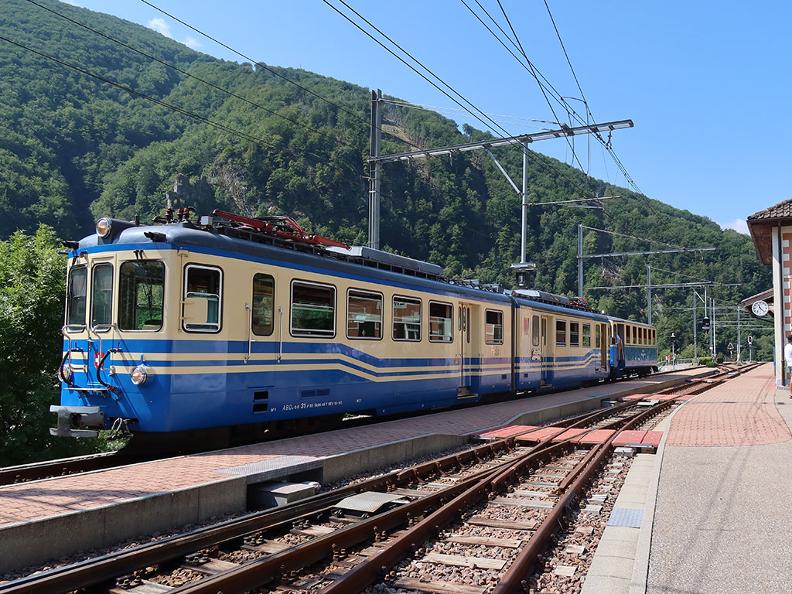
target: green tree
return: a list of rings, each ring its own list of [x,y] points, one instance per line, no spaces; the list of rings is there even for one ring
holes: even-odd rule
[[[62,347],[60,328],[62,324],[64,301],[64,257],[58,253],[58,242],[52,228],[42,225],[32,236],[18,231],[7,240],[0,242],[0,363],[0,418],[0,466],[79,453],[96,447],[96,443],[84,443],[50,437],[48,429],[54,421],[48,407],[58,401],[58,384],[56,373]]]

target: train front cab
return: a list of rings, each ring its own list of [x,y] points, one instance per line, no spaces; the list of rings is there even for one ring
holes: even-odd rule
[[[158,353],[168,350],[166,337],[179,322],[179,316],[165,310],[165,303],[178,298],[178,286],[169,275],[178,265],[175,251],[154,249],[127,251],[82,249],[70,256],[67,274],[67,290],[62,361],[58,371],[61,382],[61,404],[50,409],[58,415],[58,426],[50,432],[60,436],[93,437],[99,429],[111,426],[118,419],[139,423],[168,417],[170,376],[152,373]]]

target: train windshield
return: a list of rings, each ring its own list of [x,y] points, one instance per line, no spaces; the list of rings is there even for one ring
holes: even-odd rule
[[[66,324],[69,329],[81,329],[85,326],[86,312],[87,286],[87,267],[82,266],[73,266],[70,270],[68,282]]]
[[[119,329],[124,330],[133,330],[156,331],[162,328],[163,319],[165,266],[162,261],[151,261],[142,260],[125,262],[120,266],[119,299]]]

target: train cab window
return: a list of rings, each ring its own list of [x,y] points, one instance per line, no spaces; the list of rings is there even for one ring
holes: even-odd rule
[[[566,346],[567,321],[556,320],[556,338],[555,342],[556,346]]]
[[[91,327],[97,332],[105,332],[109,330],[112,323],[113,279],[113,265],[108,263],[104,263],[93,266],[92,277],[91,318]]]
[[[570,345],[575,347],[580,346],[580,324],[577,322],[570,322]]]
[[[590,324],[582,324],[582,347],[591,347],[591,328]]]
[[[211,267],[189,264],[185,268],[184,319],[184,329],[193,332],[218,332],[221,326],[222,296],[222,273],[220,269]]]
[[[68,329],[78,331],[84,328],[85,324],[86,314],[87,284],[87,268],[84,266],[74,266],[70,269],[68,282],[66,322]]]
[[[453,308],[451,304],[433,302],[429,302],[429,338],[430,342],[445,342],[449,343],[453,341]]]
[[[532,326],[532,344],[535,348],[540,346],[540,333],[539,316],[534,315],[531,322]]]
[[[120,330],[145,331],[157,331],[161,329],[163,322],[165,267],[162,261],[148,260],[136,260],[122,263],[119,270],[119,326]]]
[[[347,305],[347,337],[354,339],[382,339],[383,302],[382,294],[353,290],[349,290]]]
[[[421,301],[417,299],[413,299],[404,297],[393,297],[393,339],[400,341],[421,341]]]
[[[333,337],[335,333],[335,286],[321,285],[297,281],[293,281],[292,285],[291,314],[291,334],[295,336],[316,337]]]
[[[487,310],[486,313],[485,344],[503,344],[503,312],[495,310]]]
[[[260,336],[267,336],[272,334],[274,329],[274,278],[268,274],[256,273],[253,278],[253,288],[251,312],[251,329],[254,334]]]

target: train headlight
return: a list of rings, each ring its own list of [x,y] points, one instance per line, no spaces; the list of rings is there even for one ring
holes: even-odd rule
[[[141,385],[145,383],[148,379],[150,375],[150,371],[148,367],[144,365],[137,365],[133,370],[130,375],[132,383],[136,385]]]
[[[68,363],[64,363],[61,373],[62,375],[62,379],[67,383],[71,383],[73,376],[73,371],[72,366]]]
[[[112,220],[106,217],[103,217],[98,220],[96,224],[96,231],[99,236],[103,238],[107,237],[110,233],[112,228]]]

